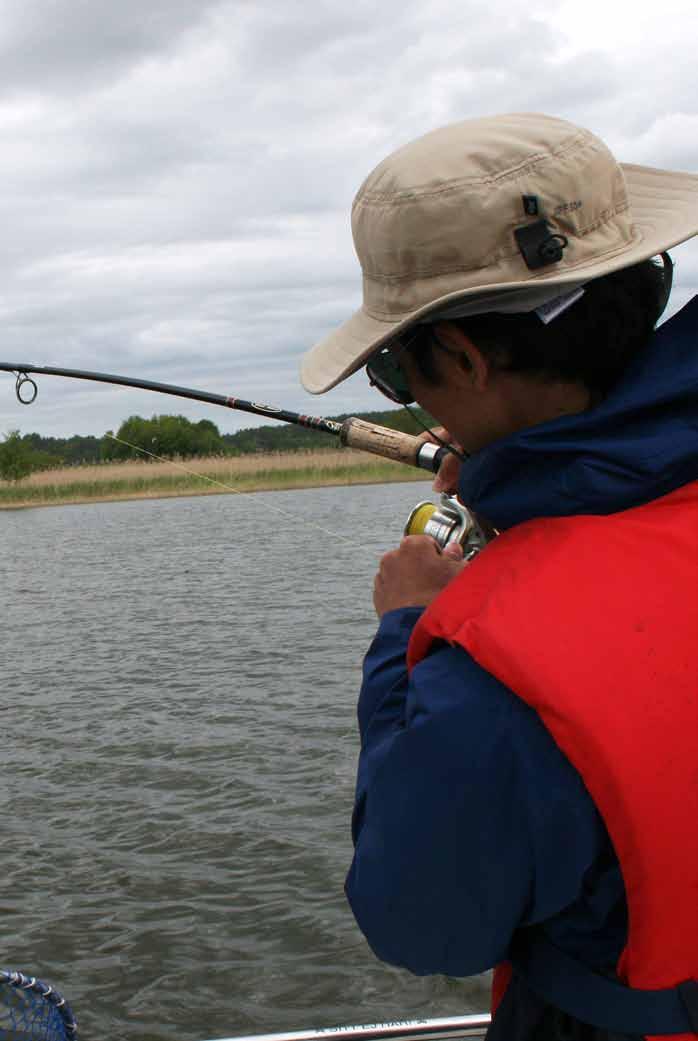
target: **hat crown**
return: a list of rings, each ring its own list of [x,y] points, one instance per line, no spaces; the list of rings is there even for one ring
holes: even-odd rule
[[[623,171],[604,143],[590,132],[561,119],[535,114],[513,114],[464,121],[433,131],[395,151],[376,167],[360,188],[352,209],[352,226],[357,254],[364,274],[364,309],[378,317],[396,317],[453,293],[470,291],[480,285],[536,280],[568,272],[608,253],[626,248],[634,238]],[[544,218],[553,234],[564,235],[568,243],[561,260],[531,271],[517,243],[515,230]],[[537,213],[526,211],[524,197],[536,199]]]
[[[313,393],[322,393],[358,369],[374,351],[417,322],[498,311],[526,313],[580,285],[651,258],[698,233],[698,175],[617,162],[604,143],[588,131],[558,118],[536,114],[510,114],[466,121],[436,130],[394,152],[369,175],[356,196],[352,211],[354,241],[363,271],[363,304],[350,319],[307,352],[302,363],[302,384]]]

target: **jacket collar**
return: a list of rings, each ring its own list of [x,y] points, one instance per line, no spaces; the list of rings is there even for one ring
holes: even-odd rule
[[[601,404],[587,411],[533,426],[488,446],[462,464],[459,482],[459,498],[501,530],[535,517],[581,514],[606,514],[640,505],[698,478],[698,297],[694,297],[686,306],[657,330],[647,347],[628,370],[623,380]]]

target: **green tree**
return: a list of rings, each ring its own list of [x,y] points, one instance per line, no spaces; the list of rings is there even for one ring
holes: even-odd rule
[[[138,416],[131,416],[121,425],[116,435],[117,441],[106,435],[102,440],[102,459],[148,458],[147,453],[165,457],[188,457],[224,453],[225,444],[216,425],[209,420],[202,420],[195,424],[180,415],[159,415],[147,420]]]
[[[153,452],[152,437],[150,430],[150,421],[138,416],[131,416],[122,423],[117,432],[116,436],[119,440],[115,441],[105,437],[104,442],[105,458],[117,460],[139,458],[143,458],[143,454],[137,449],[145,449]]]
[[[116,458],[115,451],[116,443],[113,439],[113,431],[108,429],[100,440],[99,455],[99,459],[104,462],[108,462],[113,460]]]
[[[42,460],[42,467],[98,462],[100,458],[100,439],[93,436],[86,436],[74,435],[69,438],[63,438],[39,435],[38,433],[30,433],[22,435],[22,440],[31,451],[41,456]]]
[[[197,446],[197,454],[207,456],[205,455],[222,454],[225,450],[225,444],[218,428],[212,421],[206,419],[202,419],[195,425],[194,430],[195,442]]]
[[[29,475],[35,469],[34,460],[34,454],[31,449],[23,440],[18,430],[11,430],[6,434],[3,442],[0,446],[0,477],[5,480],[18,481]]]

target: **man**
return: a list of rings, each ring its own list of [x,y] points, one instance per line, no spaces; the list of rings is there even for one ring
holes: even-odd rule
[[[366,658],[359,707],[361,744],[354,822],[355,852],[346,891],[360,926],[378,957],[419,974],[470,975],[496,966],[491,1039],[696,1037],[698,1033],[698,660],[698,298],[654,332],[671,288],[671,262],[664,251],[698,231],[698,176],[618,164],[601,140],[568,122],[539,115],[512,115],[466,121],[431,133],[387,157],[366,180],[353,203],[353,232],[365,282],[362,310],[304,357],[302,379],[308,391],[322,393],[365,364],[370,379],[396,401],[417,401],[438,420],[464,459],[458,475],[458,497],[501,532],[468,564],[424,536],[407,538],[381,561],[373,595],[381,625]],[[438,478],[448,486],[453,463]]]

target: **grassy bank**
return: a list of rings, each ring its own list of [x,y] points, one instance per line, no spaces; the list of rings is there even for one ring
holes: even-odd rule
[[[359,452],[332,449],[321,451],[201,458],[180,462],[137,461],[68,467],[36,473],[20,482],[0,481],[0,509],[126,499],[208,494],[217,494],[336,485],[376,483],[414,480],[427,475],[413,468]]]

